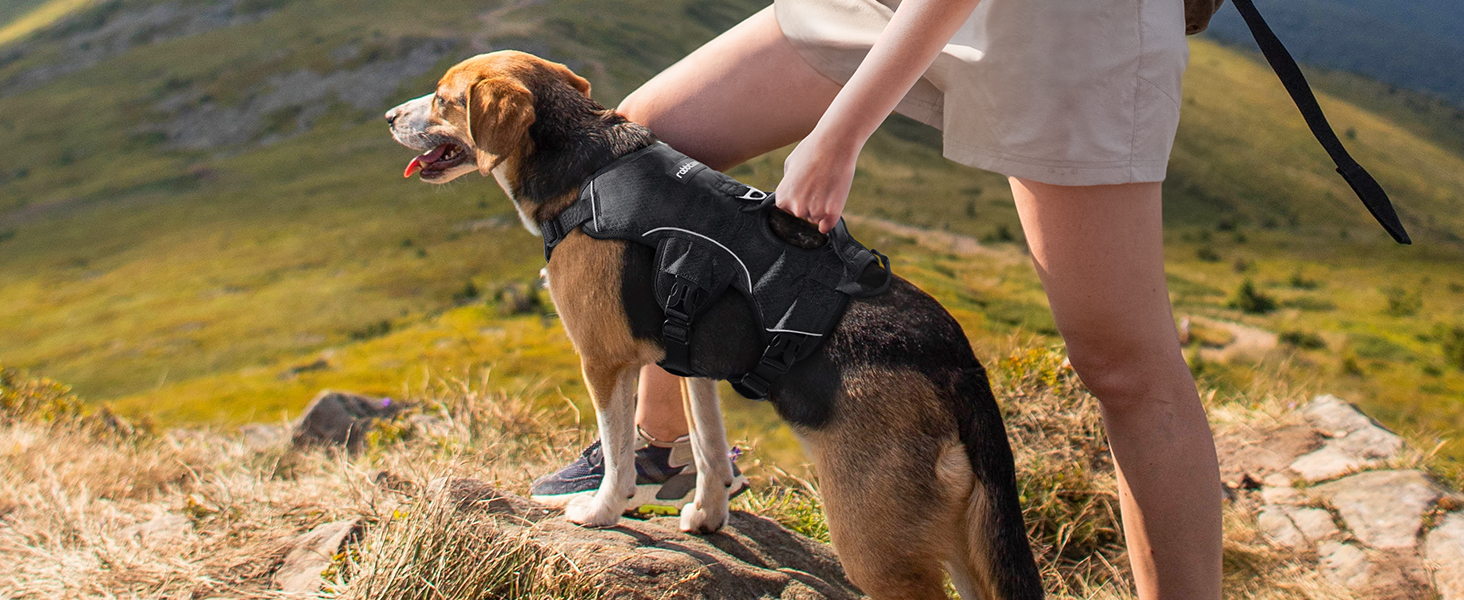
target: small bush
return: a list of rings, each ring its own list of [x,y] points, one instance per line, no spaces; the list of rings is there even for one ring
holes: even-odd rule
[[[1202,261],[1214,263],[1222,261],[1220,256],[1211,246],[1205,245],[1207,246],[1202,246],[1196,250],[1196,258]]]
[[[1288,280],[1288,285],[1294,289],[1311,290],[1319,288],[1322,283],[1318,280],[1306,278],[1301,270],[1299,269],[1292,274]]]
[[[1445,329],[1442,334],[1442,347],[1446,363],[1460,370],[1464,370],[1464,325],[1456,325],[1450,328]]]
[[[1422,307],[1422,289],[1409,290],[1399,287],[1387,287],[1382,290],[1387,300],[1387,306],[1384,312],[1389,316],[1400,317],[1415,316]]]
[[[348,332],[350,339],[354,341],[362,341],[384,336],[390,333],[393,329],[393,325],[389,319],[384,319],[380,321],[371,323]]]
[[[1279,338],[1281,342],[1298,348],[1311,350],[1324,349],[1326,345],[1325,341],[1317,334],[1310,332],[1296,330],[1294,331],[1287,331],[1280,334]]]
[[[1277,306],[1275,299],[1259,291],[1250,279],[1246,279],[1237,290],[1236,295],[1229,301],[1229,307],[1238,309],[1247,314],[1264,314],[1274,311]]]

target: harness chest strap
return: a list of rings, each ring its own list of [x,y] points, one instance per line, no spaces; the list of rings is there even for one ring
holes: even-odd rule
[[[807,250],[787,243],[769,230],[767,211],[773,209],[774,197],[708,168],[659,142],[623,157],[590,177],[577,200],[553,219],[541,223],[546,258],[577,227],[591,237],[629,240],[656,249],[655,296],[665,315],[662,333],[667,356],[659,364],[670,372],[685,376],[702,376],[691,367],[690,344],[694,321],[730,287],[746,296],[755,313],[766,348],[758,364],[748,373],[731,379],[735,389],[749,398],[764,399],[773,382],[797,362],[812,353],[841,318],[849,297],[875,296],[887,290],[891,280],[888,259],[853,240],[841,220],[822,247]],[[870,265],[877,265],[887,275],[880,286],[863,286],[859,279]]]

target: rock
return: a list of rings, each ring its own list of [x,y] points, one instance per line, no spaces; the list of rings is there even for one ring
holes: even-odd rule
[[[1283,472],[1299,457],[1315,450],[1321,446],[1323,439],[1312,427],[1301,425],[1268,428],[1238,427],[1221,433],[1216,440],[1218,454],[1224,458],[1222,462],[1222,479],[1227,482],[1240,482],[1248,477],[1252,479],[1260,477],[1262,483],[1269,485],[1290,485],[1291,477],[1289,473],[1278,475]],[[1274,477],[1281,477],[1279,482],[1267,481]]]
[[[1289,510],[1288,515],[1301,533],[1310,543],[1316,543],[1339,532],[1339,530],[1334,521],[1332,513],[1324,509],[1312,508],[1293,508]]]
[[[1290,505],[1301,504],[1306,500],[1305,496],[1292,487],[1287,486],[1285,487],[1267,487],[1263,488],[1261,493],[1263,501],[1269,505]]]
[[[1401,437],[1376,425],[1369,425],[1329,441],[1327,445],[1365,459],[1386,460],[1396,457],[1403,449],[1404,443]]]
[[[863,598],[856,588],[848,582],[831,548],[783,528],[774,521],[736,510],[720,533],[701,536],[679,532],[679,519],[662,517],[643,521],[624,519],[614,528],[588,529],[568,522],[559,513],[472,479],[438,480],[429,485],[429,490],[445,494],[462,509],[515,513],[515,518],[494,519],[496,527],[511,535],[527,535],[535,542],[568,558],[583,572],[596,574],[598,591],[607,597],[637,600],[676,599],[740,600],[747,598],[773,598],[790,600],[849,599]]]
[[[1374,548],[1411,548],[1417,545],[1417,537],[1422,524],[1422,516],[1440,496],[1440,489],[1421,472],[1415,470],[1399,471],[1367,471],[1312,488],[1311,492],[1313,496],[1327,501],[1338,511],[1347,527],[1360,541]]]
[[[1351,589],[1363,589],[1369,584],[1368,575],[1370,564],[1365,553],[1354,545],[1328,541],[1319,545],[1318,552],[1321,570],[1328,578]]]
[[[1285,510],[1275,506],[1267,506],[1261,510],[1258,516],[1258,524],[1262,532],[1276,544],[1282,546],[1292,548],[1298,548],[1307,546],[1307,539],[1293,522]]]
[[[181,514],[164,512],[148,521],[136,524],[125,528],[122,533],[128,539],[137,540],[143,547],[155,547],[160,544],[176,540],[186,535],[193,527],[192,523],[187,516]]]
[[[1361,469],[1368,465],[1369,461],[1333,446],[1326,446],[1321,449],[1300,457],[1288,467],[1307,481],[1321,481],[1335,478]]]
[[[1427,535],[1424,545],[1424,555],[1433,570],[1433,581],[1436,589],[1443,600],[1464,600],[1464,513],[1450,513],[1444,517],[1441,524]]]
[[[314,594],[320,590],[323,582],[321,575],[332,563],[334,557],[341,549],[349,537],[358,530],[359,519],[353,518],[324,524],[296,538],[282,564],[274,575],[275,588],[300,597]]]
[[[353,452],[359,450],[367,432],[376,419],[391,419],[402,410],[402,406],[388,398],[380,399],[349,393],[323,390],[310,404],[295,426],[292,436],[292,444],[298,448],[314,446],[344,446]]]
[[[1377,466],[1397,456],[1405,447],[1402,438],[1383,428],[1348,404],[1332,396],[1322,396],[1310,403],[1304,411],[1305,418],[1331,438],[1321,449],[1299,457],[1289,467],[1308,481],[1319,481],[1334,478],[1354,471]]]
[[[1322,395],[1315,398],[1302,409],[1303,416],[1315,427],[1330,437],[1340,437],[1357,430],[1375,424],[1371,419],[1357,410],[1355,406],[1332,395]]]

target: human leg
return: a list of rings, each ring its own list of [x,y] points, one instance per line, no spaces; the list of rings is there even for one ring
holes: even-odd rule
[[[782,33],[771,11],[763,11],[744,21],[660,73],[627,97],[618,109],[625,117],[649,127],[660,139],[714,169],[725,171],[747,160],[806,137],[839,90],[839,85],[818,73],[805,62]],[[656,440],[673,440],[688,433],[676,378],[653,364],[641,369],[637,423]]]
[[[1221,577],[1221,491],[1213,438],[1175,332],[1164,273],[1160,183],[1073,187],[1055,186],[1014,178],[1010,181],[1032,256],[1076,372],[1099,399],[1118,473],[1124,528],[1140,599],[1219,599]]]

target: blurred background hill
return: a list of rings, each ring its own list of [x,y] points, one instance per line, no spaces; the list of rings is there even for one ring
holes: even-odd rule
[[[1319,66],[1359,73],[1399,87],[1426,91],[1448,100],[1456,106],[1464,106],[1464,49],[1464,6],[1450,0],[1262,0],[1255,3],[1298,60]],[[1249,45],[1251,37],[1238,13],[1229,8],[1218,15],[1206,35],[1230,43]]]
[[[568,340],[532,287],[543,255],[492,181],[469,177],[441,189],[398,177],[411,152],[393,143],[379,117],[387,107],[424,93],[449,65],[475,53],[513,47],[564,62],[593,82],[595,98],[612,106],[639,83],[765,3],[740,0],[530,0],[371,5],[339,0],[13,0],[0,7],[0,363],[71,382],[84,398],[173,423],[233,424],[292,415],[322,386],[397,395],[434,377],[490,371],[494,385],[549,402],[588,407]],[[1457,106],[1460,62],[1440,59],[1461,47],[1445,33],[1460,9],[1434,0],[1377,12],[1369,2],[1312,0],[1262,7],[1303,60],[1361,72],[1309,70],[1332,121],[1354,152],[1390,192],[1416,244],[1394,246],[1334,172],[1269,70],[1246,48],[1194,37],[1181,126],[1165,190],[1170,282],[1178,316],[1191,324],[1188,351],[1205,387],[1230,396],[1305,388],[1342,394],[1397,429],[1448,436],[1464,424],[1464,113]],[[893,117],[865,149],[849,205],[860,239],[893,255],[897,271],[931,291],[962,321],[981,359],[992,363],[1016,346],[1060,344],[1030,266],[1004,178],[941,160],[937,131]],[[771,456],[792,457],[795,446],[764,406],[727,398],[734,436],[762,441]],[[732,174],[766,188],[776,185],[786,149],[736,168]],[[1375,62],[1331,63],[1327,44],[1351,37],[1373,39]],[[1235,351],[1250,330],[1264,334],[1252,353]],[[1234,29],[1221,17],[1214,38]]]

